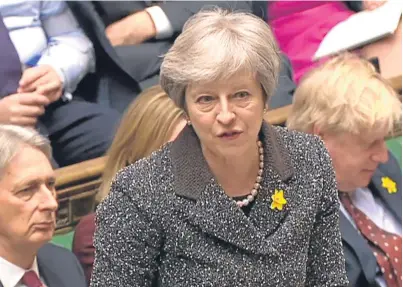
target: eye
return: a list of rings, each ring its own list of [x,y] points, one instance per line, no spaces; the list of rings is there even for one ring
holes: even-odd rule
[[[36,190],[36,187],[34,186],[28,186],[16,192],[16,196],[21,199],[25,201],[29,200],[34,194]]]
[[[47,183],[48,188],[50,189],[54,189],[56,184],[56,182],[53,178],[51,181],[50,179]]]
[[[247,98],[250,94],[246,91],[241,91],[236,93],[235,92],[234,97],[239,99],[243,99]]]
[[[28,193],[33,191],[33,187],[28,187],[26,188],[25,188],[19,191],[18,193]]]
[[[205,104],[210,103],[215,99],[211,96],[207,95],[204,95],[197,98],[197,103]]]

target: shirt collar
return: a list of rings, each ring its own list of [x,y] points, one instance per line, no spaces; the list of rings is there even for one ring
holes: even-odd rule
[[[37,262],[37,258],[35,257],[34,261],[31,267],[27,270],[24,269],[7,261],[4,258],[0,257],[0,281],[2,282],[3,286],[4,287],[14,287],[19,283],[26,271],[32,270],[37,274],[39,278],[39,271]]]

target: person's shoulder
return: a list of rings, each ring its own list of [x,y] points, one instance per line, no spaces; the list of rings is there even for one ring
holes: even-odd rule
[[[60,260],[66,261],[71,260],[76,261],[74,254],[69,250],[63,247],[61,247],[52,243],[47,243],[38,250],[38,260],[42,259],[46,261],[47,262],[51,261],[52,262],[54,261],[55,265]]]
[[[150,186],[161,184],[161,181],[169,180],[171,173],[171,168],[170,170],[171,163],[169,153],[169,144],[166,144],[158,150],[153,152],[148,156],[137,161],[118,172],[112,182],[112,186],[117,185],[121,188],[128,190],[134,190],[149,189]]]
[[[275,127],[278,134],[286,148],[294,166],[297,166],[299,171],[303,172],[302,166],[306,166],[305,173],[309,170],[315,169],[319,169],[328,168],[329,165],[331,165],[331,159],[327,149],[324,143],[319,136],[306,133],[281,127]]]
[[[282,138],[283,142],[290,151],[290,152],[305,153],[310,152],[308,151],[322,152],[326,150],[322,141],[318,136],[294,130],[291,130],[285,127],[277,127],[276,125],[275,129],[281,138]]]
[[[76,287],[86,286],[86,283],[83,271],[75,255],[69,250],[51,243],[47,243],[38,250],[37,257],[40,272],[43,272],[45,277],[47,277],[47,273],[56,274],[58,275],[58,280],[70,286],[78,286]]]

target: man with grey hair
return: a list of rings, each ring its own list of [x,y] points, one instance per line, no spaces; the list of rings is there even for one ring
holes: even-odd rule
[[[48,243],[54,234],[55,226],[55,213],[58,206],[55,189],[55,175],[50,163],[51,149],[48,140],[32,129],[9,125],[0,125],[0,276],[0,287],[38,287],[69,286],[82,287],[86,286],[83,272],[77,260],[72,253],[65,249]]]

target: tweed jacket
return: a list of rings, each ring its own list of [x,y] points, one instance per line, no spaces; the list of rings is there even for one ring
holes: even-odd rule
[[[110,194],[97,209],[96,228],[94,243],[96,256],[90,287],[159,286],[185,287],[194,286],[310,286],[348,286],[339,227],[339,207],[335,179],[330,158],[321,140],[317,137],[268,125],[263,123],[260,135],[264,148],[264,168],[261,189],[248,216],[237,206],[235,201],[226,195],[212,174],[203,156],[198,138],[191,127],[186,127],[175,141],[166,145],[162,149],[124,169],[115,177]],[[287,201],[282,210],[271,209],[272,197],[276,189],[282,190]]]

